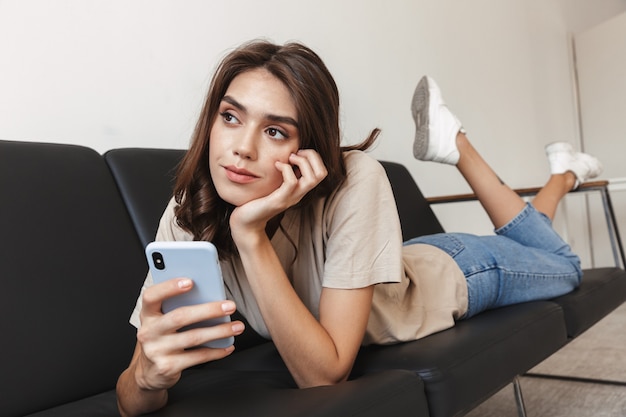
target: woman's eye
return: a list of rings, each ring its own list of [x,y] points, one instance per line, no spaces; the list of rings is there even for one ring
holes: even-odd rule
[[[275,139],[285,139],[288,137],[287,134],[283,132],[276,128],[268,128],[267,130],[267,134],[271,137]]]
[[[230,113],[228,112],[225,112],[221,113],[221,116],[225,122],[230,124],[234,124],[239,122],[237,118]]]

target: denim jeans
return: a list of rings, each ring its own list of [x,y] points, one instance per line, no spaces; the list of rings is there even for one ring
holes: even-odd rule
[[[488,236],[478,236],[462,233],[445,233],[418,237],[405,242],[405,245],[420,243],[436,246],[449,254],[456,262],[466,277],[468,288],[468,311],[462,318],[468,318],[484,310],[528,301],[549,299],[568,293],[578,286],[582,277],[582,272],[579,258],[554,230],[549,218],[535,209],[531,204],[527,204],[523,210],[507,224],[495,231],[496,235]]]

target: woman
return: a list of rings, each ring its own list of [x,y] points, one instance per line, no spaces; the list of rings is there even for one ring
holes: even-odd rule
[[[516,243],[516,259],[522,250],[532,262],[545,262],[543,269],[558,272],[537,283],[534,277],[522,277],[523,289],[498,276],[499,265],[487,265],[485,274],[478,274],[462,255],[473,250],[471,258],[493,259],[487,239],[474,237],[463,250],[465,235],[442,235],[402,245],[400,226],[390,186],[382,166],[364,153],[377,137],[377,129],[360,146],[340,147],[339,100],[336,84],[320,58],[305,46],[293,43],[281,46],[255,41],[230,53],[216,71],[190,147],[179,170],[174,196],[163,214],[156,240],[211,240],[218,248],[229,300],[181,308],[162,315],[162,300],[190,290],[193,283],[185,277],[154,285],[149,275],[130,321],[138,328],[136,349],[130,364],[118,380],[118,404],[123,415],[136,415],[160,408],[167,403],[167,389],[177,383],[183,369],[230,355],[234,349],[189,348],[211,340],[242,334],[243,324],[238,322],[182,332],[176,330],[194,322],[231,314],[238,308],[257,332],[272,339],[299,387],[334,384],[347,379],[361,344],[409,341],[454,325],[454,321],[494,306],[559,295],[573,290],[581,277],[578,259],[552,230],[548,220],[501,183],[469,143],[455,117],[447,110],[432,79],[423,79],[416,89],[413,106],[417,129],[414,151],[419,159],[454,163],[474,188],[497,228],[517,230],[515,225],[531,218],[559,250],[533,248],[534,242]],[[559,144],[549,149],[554,175],[532,204],[551,217],[560,198],[578,182],[594,175],[595,159]]]

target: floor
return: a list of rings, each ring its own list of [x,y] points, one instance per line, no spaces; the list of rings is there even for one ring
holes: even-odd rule
[[[520,381],[528,417],[626,417],[626,304],[624,304],[571,343],[533,369],[528,376],[521,376]],[[465,417],[518,417],[512,384],[509,385],[472,411]],[[532,376],[534,373],[553,377],[564,376],[572,378],[565,380]]]

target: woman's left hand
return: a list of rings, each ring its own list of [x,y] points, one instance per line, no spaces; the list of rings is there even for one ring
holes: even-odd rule
[[[246,232],[264,232],[268,221],[299,202],[307,193],[318,185],[327,176],[328,172],[320,156],[314,149],[303,149],[289,156],[289,163],[275,162],[276,169],[282,172],[283,181],[280,187],[265,197],[253,200],[235,209],[231,215],[230,222],[232,236],[236,243],[241,238],[245,239]]]

